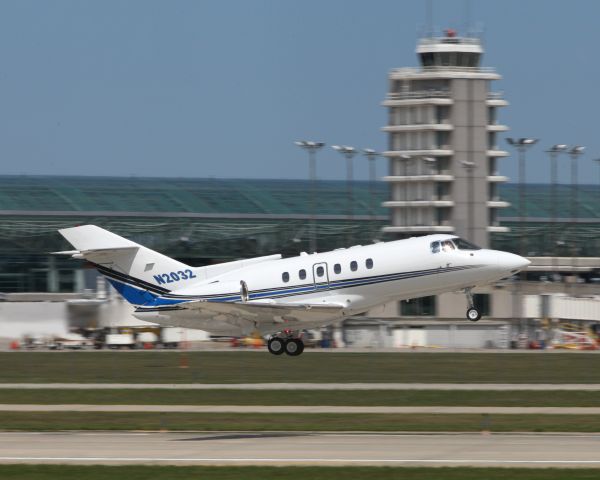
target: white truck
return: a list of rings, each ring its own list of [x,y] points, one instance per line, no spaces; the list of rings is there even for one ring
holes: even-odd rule
[[[114,349],[127,348],[134,349],[136,345],[135,339],[133,333],[107,333],[105,339],[105,345],[107,348]]]

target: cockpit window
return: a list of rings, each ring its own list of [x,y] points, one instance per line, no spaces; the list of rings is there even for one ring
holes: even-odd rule
[[[461,238],[456,237],[452,239],[454,243],[459,250],[478,250],[482,248],[480,247],[479,247]]]
[[[455,250],[455,247],[451,240],[441,241],[442,250],[445,252],[449,252]]]
[[[436,241],[431,243],[431,249],[432,253],[438,253],[440,250],[440,242],[438,241]]]

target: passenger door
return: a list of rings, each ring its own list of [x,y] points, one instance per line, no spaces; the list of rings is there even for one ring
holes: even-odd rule
[[[328,268],[327,263],[323,262],[321,263],[317,263],[313,265],[313,279],[316,291],[329,289],[329,281]]]

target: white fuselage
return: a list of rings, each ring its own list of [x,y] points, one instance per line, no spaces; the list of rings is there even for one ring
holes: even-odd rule
[[[283,328],[296,329],[312,328],[330,324],[351,315],[362,313],[380,304],[464,289],[488,284],[512,275],[525,267],[529,263],[526,259],[509,253],[485,249],[462,250],[457,248],[448,249],[440,248],[440,244],[456,237],[448,235],[430,235],[426,236],[364,246],[359,246],[322,253],[307,254],[285,259],[269,259],[198,282],[188,279],[170,282],[171,292],[160,297],[152,304],[139,307],[135,314],[138,318],[162,324],[202,329],[214,334],[235,335],[257,330],[263,333],[275,333]],[[296,315],[278,322],[238,321],[206,312],[178,308],[182,303],[199,300],[210,302],[242,302],[250,304],[333,304],[343,306],[343,310],[320,317]]]

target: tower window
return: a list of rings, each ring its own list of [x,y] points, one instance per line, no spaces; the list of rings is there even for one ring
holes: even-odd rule
[[[497,123],[497,108],[495,107],[489,107],[488,110],[488,124],[491,125],[496,125]]]

